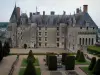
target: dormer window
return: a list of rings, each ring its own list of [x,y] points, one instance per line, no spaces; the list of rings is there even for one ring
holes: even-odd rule
[[[92,28],[95,29],[95,27]]]
[[[82,29],[82,27],[79,28]]]
[[[88,30],[88,26],[86,29]]]

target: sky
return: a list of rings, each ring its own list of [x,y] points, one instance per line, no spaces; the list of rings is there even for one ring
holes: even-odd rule
[[[10,17],[14,8],[16,2],[16,6],[21,8],[21,13],[27,13],[28,17],[29,16],[29,12],[36,12],[36,8],[37,6],[37,11],[38,11],[42,14],[44,10],[46,14],[50,14],[50,11],[55,11],[55,14],[58,14],[56,15],[61,14],[59,15],[63,14],[63,11],[66,11],[66,14],[70,15],[68,14],[71,14],[69,13],[74,14],[75,11],[76,13],[76,8],[80,8],[80,6],[83,11],[83,6],[84,4],[88,5],[88,12],[89,14],[97,25],[99,28],[100,26],[100,20],[99,22],[100,18],[100,7],[99,9],[100,5],[100,0],[0,0],[0,22],[9,22]]]

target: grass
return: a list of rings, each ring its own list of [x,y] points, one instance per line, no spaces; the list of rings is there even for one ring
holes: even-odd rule
[[[78,62],[76,59],[75,61],[75,65],[89,65],[91,63],[89,61],[83,62]]]
[[[88,75],[93,75],[91,70],[90,72],[88,69],[88,67],[80,67],[80,69],[86,73]]]
[[[23,75],[25,70],[25,68],[20,68],[19,75]],[[35,68],[36,70],[37,75],[41,75],[41,73],[40,68]]]
[[[100,47],[96,46],[88,46],[88,49],[95,51],[100,52]]]
[[[22,61],[21,66],[27,66],[27,59],[25,57]],[[34,66],[39,66],[39,62],[38,58],[34,58],[36,59],[35,62],[34,64],[33,62]]]

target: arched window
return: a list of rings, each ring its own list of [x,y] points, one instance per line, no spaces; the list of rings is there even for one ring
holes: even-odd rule
[[[87,37],[86,39],[86,46],[87,44]]]
[[[83,39],[83,46],[84,44],[84,37]]]
[[[81,46],[81,38],[79,38],[79,43]]]
[[[94,43],[94,39],[92,37],[92,46]]]
[[[90,44],[90,37],[89,39],[89,46]]]

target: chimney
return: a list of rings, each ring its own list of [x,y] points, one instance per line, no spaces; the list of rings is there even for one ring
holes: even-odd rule
[[[35,15],[35,13],[32,14]]]
[[[76,10],[76,14],[78,14],[80,10],[79,9],[78,7]]]
[[[66,15],[66,13],[67,12],[63,11],[63,15]]]
[[[55,15],[55,12],[53,11],[51,11],[51,15]]]
[[[16,8],[17,12],[17,19],[21,18],[20,17],[20,7],[18,7]]]
[[[40,12],[37,12],[37,15],[40,15]]]
[[[45,15],[45,11],[43,11],[43,15]]]
[[[30,18],[32,18],[32,12],[30,12]]]
[[[88,5],[83,5],[83,12],[88,12]]]

